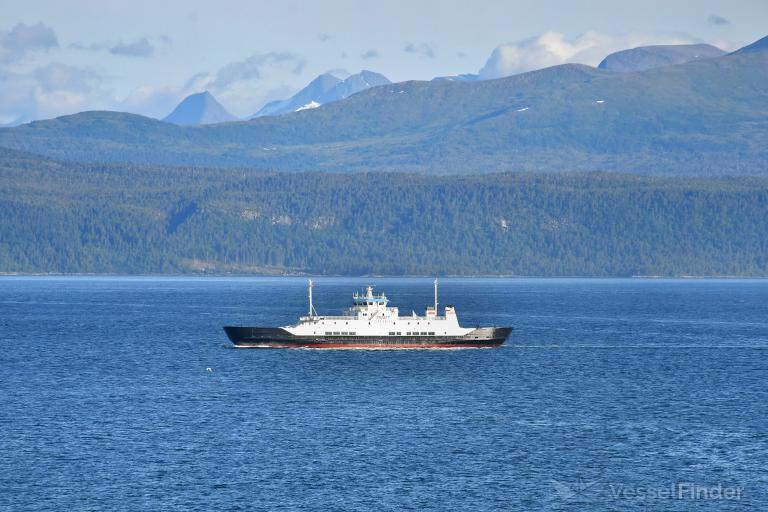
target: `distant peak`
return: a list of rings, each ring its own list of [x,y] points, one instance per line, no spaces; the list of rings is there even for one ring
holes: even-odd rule
[[[351,75],[342,80],[330,72],[323,73],[315,78],[304,88],[288,99],[270,102],[262,107],[254,116],[255,117],[279,115],[309,109],[346,98],[351,95],[368,88],[391,83],[386,77],[378,73],[368,70],[363,70],[356,74]]]
[[[183,99],[170,115],[163,119],[163,121],[181,125],[211,124],[238,120],[237,118],[227,111],[215,98],[208,90],[192,94]]]
[[[733,54],[739,54],[756,52],[768,50],[768,35],[758,40],[733,52]]]
[[[383,85],[391,83],[384,75],[368,70],[363,70],[358,73],[351,75],[342,82],[346,83],[350,83],[361,79],[368,87],[371,87],[379,85]]]
[[[340,82],[342,79],[329,72],[327,72],[317,76],[313,81],[313,82],[322,81],[331,81]]]
[[[632,72],[685,63],[691,61],[719,57],[727,52],[708,44],[681,44],[679,45],[656,45],[642,46],[612,53],[600,62],[597,68],[615,72]]]

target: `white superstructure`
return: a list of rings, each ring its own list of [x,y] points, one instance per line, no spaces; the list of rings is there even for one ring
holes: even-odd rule
[[[437,288],[437,279],[434,283],[434,306],[427,307],[424,316],[418,316],[415,312],[408,316],[400,316],[398,308],[388,306],[388,300],[385,294],[374,295],[372,286],[368,286],[364,294],[354,293],[353,298],[353,306],[347,309],[343,316],[331,316],[317,315],[312,302],[312,281],[309,280],[309,315],[300,318],[298,324],[282,327],[295,336],[395,336],[399,337],[462,336],[474,330],[470,328],[464,328],[459,325],[454,306],[445,306],[443,316],[438,315]]]

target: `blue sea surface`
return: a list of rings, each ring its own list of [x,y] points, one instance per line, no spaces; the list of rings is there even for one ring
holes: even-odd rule
[[[0,288],[0,510],[130,510],[515,511],[673,511],[768,510],[768,281],[716,280],[593,280],[441,279],[441,304],[455,304],[463,325],[514,325],[513,337],[500,349],[430,350],[268,350],[231,348],[222,325],[287,325],[306,312],[306,280],[295,278],[95,278],[3,277]],[[405,314],[433,302],[430,279],[319,278],[313,295],[318,312],[332,314],[349,305],[352,291],[373,283]]]

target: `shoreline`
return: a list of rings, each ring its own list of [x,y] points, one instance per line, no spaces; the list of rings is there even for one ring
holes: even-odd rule
[[[397,275],[364,274],[358,275],[297,273],[274,274],[270,273],[261,274],[251,273],[174,273],[152,274],[90,273],[52,273],[0,272],[0,279],[8,277],[95,278],[187,278],[210,279],[225,278],[355,278],[388,279],[432,279],[436,277],[443,279],[497,279],[586,280],[646,280],[650,281],[667,280],[768,280],[768,275],[671,275],[667,276],[651,275],[616,276],[606,275],[574,275],[554,276],[495,274],[448,274],[435,276],[431,274]]]

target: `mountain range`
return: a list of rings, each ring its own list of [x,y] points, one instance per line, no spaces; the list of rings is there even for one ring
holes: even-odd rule
[[[385,76],[368,70],[364,70],[345,79],[339,78],[331,73],[324,73],[315,78],[305,87],[288,99],[270,101],[249,119],[258,117],[280,115],[318,107],[322,105],[346,98],[351,95],[369,88],[391,83]],[[714,46],[705,44],[691,44],[689,45],[667,45],[647,46],[616,52],[608,56],[599,64],[598,68],[618,72],[630,72],[683,63],[693,60],[723,56],[726,52]],[[209,92],[204,92],[187,96],[164,121],[180,125],[211,124],[239,120],[236,116],[229,113]],[[478,74],[462,74],[458,75],[434,77],[433,81],[443,81],[466,82],[483,80]],[[15,126],[22,123],[15,122],[6,126]]]
[[[258,117],[280,115],[318,107],[325,104],[340,100],[368,88],[391,83],[385,76],[371,71],[364,70],[345,79],[339,78],[331,73],[324,73],[315,78],[305,87],[288,99],[271,101],[263,106],[251,119]],[[667,45],[647,46],[616,52],[608,56],[599,64],[597,68],[618,72],[630,72],[683,63],[693,60],[723,56],[726,52],[714,46],[705,44],[691,44],[689,45]],[[187,96],[164,121],[180,125],[211,124],[239,120],[236,116],[229,113],[209,92],[204,92]],[[483,80],[478,74],[462,74],[458,75],[434,77],[433,81],[444,81],[465,82]],[[6,126],[15,126],[22,123],[15,122]]]
[[[406,82],[373,87],[319,109],[308,109],[279,116],[262,116],[249,121],[202,126],[178,126],[131,114],[108,112],[87,112],[0,130],[0,146],[35,152],[66,160],[257,168],[281,171],[396,171],[442,174],[456,174],[510,171],[548,171],[601,170],[649,174],[682,175],[768,174],[768,37],[731,54],[629,73],[619,73],[571,63],[495,80]]]
[[[320,75],[292,97],[284,100],[278,100],[267,103],[252,118],[264,116],[274,116],[314,108],[346,98],[354,94],[372,87],[391,83],[385,76],[371,71],[364,70],[359,73],[350,76],[343,80],[329,73]]]

